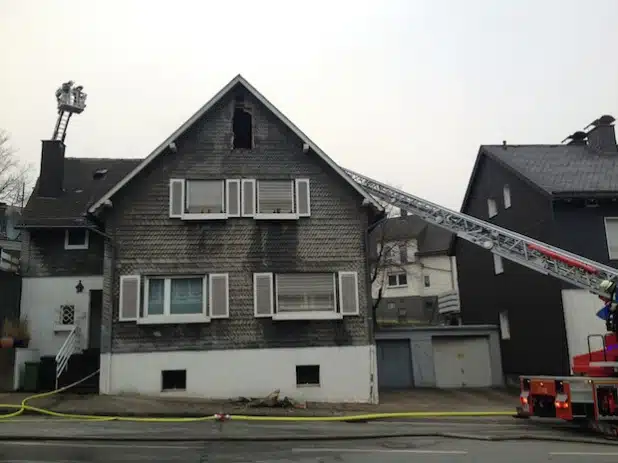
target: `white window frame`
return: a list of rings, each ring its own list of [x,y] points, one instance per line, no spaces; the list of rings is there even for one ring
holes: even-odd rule
[[[488,212],[488,216],[490,219],[498,215],[498,209],[496,200],[492,198],[488,198],[487,201]]]
[[[334,311],[308,311],[292,312],[278,313],[278,307],[279,303],[278,298],[278,284],[277,277],[286,273],[274,273],[274,298],[273,302],[274,306],[273,320],[331,320],[342,319],[343,317],[340,311],[337,282],[337,272],[332,272],[333,291]],[[309,273],[318,273],[331,274],[331,272],[306,272]]]
[[[260,180],[258,178],[255,182],[255,210],[254,219],[259,220],[296,220],[300,217],[297,212],[297,204],[296,200],[298,195],[297,186],[295,179],[264,179]],[[276,181],[289,181],[292,186],[292,194],[291,196],[294,212],[290,213],[259,213],[260,190],[259,186],[260,182],[274,182]]]
[[[65,233],[64,250],[85,250],[89,248],[89,229],[72,228],[74,229],[65,229]],[[73,245],[69,244],[69,230],[84,230],[85,234],[85,240],[83,244]]]
[[[511,338],[510,331],[510,327],[508,315],[508,311],[501,311],[499,314],[499,321],[501,340],[510,340]]]
[[[243,178],[241,181],[241,216],[244,217],[254,218],[257,211],[257,183],[255,179]],[[253,190],[253,196],[252,194],[253,202],[252,207],[249,212],[245,212],[245,191],[246,185],[250,185]]]
[[[210,322],[209,309],[209,279],[208,275],[186,275],[172,275],[174,276],[163,275],[159,276],[155,275],[144,277],[143,310],[138,319],[138,324],[172,324],[177,323],[181,324],[194,323],[205,323]],[[202,313],[198,314],[170,314],[171,298],[171,281],[175,279],[195,279],[202,278]],[[148,315],[148,307],[149,281],[152,279],[164,279],[164,311],[163,315]]]
[[[492,253],[493,259],[494,273],[497,275],[504,273],[504,268],[503,261],[502,257],[494,253]]]
[[[612,255],[611,251],[610,240],[610,234],[608,228],[608,222],[612,222],[616,224],[617,232],[618,230],[618,217],[605,217],[604,220],[605,233],[606,239],[606,243],[608,254],[608,260],[618,260],[618,255]],[[618,241],[618,233],[615,240]]]
[[[503,194],[504,208],[507,209],[511,207],[511,194],[510,187],[507,183],[503,188]]]
[[[407,277],[408,277],[407,272],[393,272],[387,274],[387,288],[404,288],[408,286]],[[396,276],[397,278],[397,284],[395,285],[390,285],[389,280],[390,276]],[[400,284],[400,275],[405,275],[406,277],[406,283],[404,284]]]
[[[192,179],[184,179],[183,195],[182,200],[183,207],[182,218],[184,220],[220,220],[228,218],[227,209],[227,179],[199,179],[196,178]],[[222,205],[223,213],[190,213],[186,211],[187,207],[188,183],[193,182],[221,182]]]

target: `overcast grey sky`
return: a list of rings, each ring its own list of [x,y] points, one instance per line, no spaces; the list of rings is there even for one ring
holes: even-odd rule
[[[187,0],[0,0],[0,127],[9,132],[21,158],[39,167],[40,140],[51,136],[56,116],[54,92],[61,82],[71,79],[83,85],[89,96],[87,111],[72,120],[67,137],[67,157],[145,157],[235,75],[241,73],[338,163],[449,207],[459,209],[479,145],[499,143],[556,143],[604,113],[618,115],[618,0],[389,0],[237,1]]]

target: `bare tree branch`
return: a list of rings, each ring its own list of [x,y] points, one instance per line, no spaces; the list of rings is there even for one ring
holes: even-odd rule
[[[7,132],[0,130],[0,202],[5,202],[11,205],[24,206],[32,186],[32,167],[19,161],[16,155],[16,150],[13,149],[9,142],[10,138]]]

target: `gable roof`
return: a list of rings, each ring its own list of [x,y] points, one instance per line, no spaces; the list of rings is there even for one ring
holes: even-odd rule
[[[618,192],[618,155],[611,153],[601,153],[586,145],[510,145],[504,146],[489,145],[482,147],[489,156],[499,160],[512,169],[518,172],[550,194],[556,194],[569,192],[586,193],[606,192],[610,193]]]
[[[284,115],[244,78],[239,74],[225,86],[211,99],[134,168],[99,198],[89,209],[89,213],[94,213],[104,202],[108,200],[124,186],[136,176],[171,144],[190,128],[238,84],[242,85],[248,91],[305,143],[338,174],[345,180],[361,195],[378,209],[382,209],[381,205],[346,174],[342,168],[337,164]]]
[[[602,153],[586,145],[534,144],[536,145],[482,145],[479,150],[462,203],[461,212],[465,213],[480,164],[485,159],[491,159],[515,175],[527,184],[548,196],[555,196],[573,194],[586,194],[593,195],[618,193],[618,155],[611,153]],[[450,253],[454,252],[455,239],[453,237]]]
[[[414,215],[406,215],[408,216],[395,217],[387,219],[384,223],[373,232],[373,239],[377,241],[382,239],[383,235],[385,241],[400,241],[413,239],[417,239],[418,251],[419,255],[429,255],[444,254],[448,253],[453,234],[445,229],[429,223]]]
[[[73,158],[64,158],[64,170],[63,193],[57,198],[38,197],[38,181],[22,214],[22,218],[18,228],[82,226],[88,226],[89,222],[85,216],[88,206],[96,199],[127,175],[142,160],[138,159]],[[94,172],[100,169],[106,169],[107,173],[101,178],[93,179]]]

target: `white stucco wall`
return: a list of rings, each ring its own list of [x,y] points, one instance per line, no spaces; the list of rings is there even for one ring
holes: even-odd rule
[[[596,312],[600,310],[604,303],[595,295],[585,290],[575,289],[562,290],[562,299],[569,354],[570,359],[576,355],[584,354],[588,353],[588,336],[592,334],[606,334],[606,329],[605,322],[596,316]],[[591,350],[598,350],[602,348],[602,342],[600,338],[591,338]]]
[[[376,299],[381,285],[383,289],[382,297],[391,298],[415,296],[436,296],[452,290],[458,290],[455,257],[444,256],[435,256],[421,257],[416,260],[405,265],[400,264],[392,268],[384,268],[372,286],[372,297]],[[388,287],[387,275],[391,272],[396,273],[406,271],[408,285],[399,287]],[[413,256],[416,251],[415,243],[408,245],[408,255]],[[430,276],[430,287],[424,287],[424,275]]]
[[[280,395],[297,400],[328,402],[377,402],[377,372],[374,346],[351,346],[345,347],[258,349],[207,351],[189,351],[101,355],[100,391],[104,394],[135,393],[157,396],[177,396],[225,399],[240,397],[263,397],[280,388]],[[187,391],[161,392],[161,371],[171,369],[187,369]],[[320,386],[296,386],[296,365],[320,365]]]
[[[74,305],[77,320],[81,328],[82,342],[83,347],[87,346],[89,305],[89,290],[101,290],[103,286],[103,276],[73,276],[71,277],[56,277],[22,278],[21,315],[28,318],[31,335],[30,347],[39,351],[41,356],[56,355],[68,335],[68,331],[55,331],[54,327],[58,320],[58,309],[63,305]],[[81,293],[77,293],[75,287],[80,279],[85,289]]]

